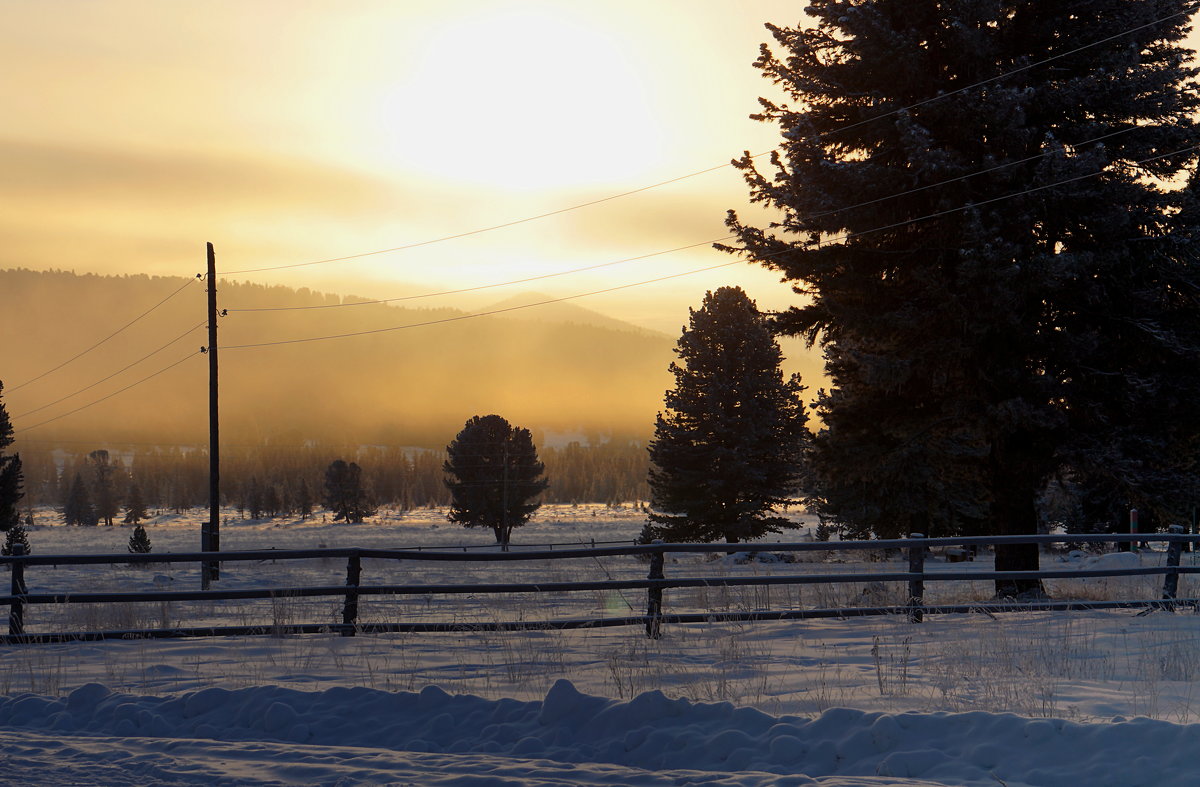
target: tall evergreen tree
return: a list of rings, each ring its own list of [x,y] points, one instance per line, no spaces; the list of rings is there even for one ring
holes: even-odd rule
[[[77,472],[70,485],[63,511],[64,521],[66,525],[75,525],[94,526],[98,524],[98,519],[86,484],[83,479],[82,474]]]
[[[334,514],[334,521],[344,521],[348,523],[360,523],[374,512],[367,492],[363,485],[361,469],[356,463],[338,459],[330,464],[325,473],[325,504]]]
[[[1188,215],[1189,190],[1169,186],[1194,166],[1198,97],[1190,51],[1181,47],[1193,8],[1187,0],[1082,0],[1066,3],[1019,0],[812,0],[806,10],[816,24],[803,30],[769,26],[783,54],[764,47],[756,65],[788,94],[788,104],[765,100],[758,119],[779,124],[783,139],[767,175],[747,156],[740,161],[754,200],[780,210],[781,219],[761,230],[728,216],[742,252],[792,279],[810,301],[778,317],[781,329],[822,345],[833,387],[818,406],[825,425],[814,450],[825,514],[850,529],[880,534],[1034,533],[1038,492],[1066,467],[1081,479],[1102,476],[1129,496],[1148,496],[1161,505],[1191,503],[1190,472],[1200,431],[1196,411],[1200,275],[1186,248],[1196,235]],[[1037,568],[1037,547],[1017,544],[996,549],[999,570]],[[998,581],[998,596],[1040,592],[1036,581]]]
[[[142,520],[147,518],[148,514],[146,505],[142,494],[140,485],[135,481],[131,481],[128,494],[126,500],[126,512],[123,521],[124,524],[131,524],[137,526]]]
[[[655,435],[649,446],[651,510],[643,538],[671,541],[712,541],[722,539],[732,544],[797,526],[777,513],[797,494],[804,474],[809,437],[798,374],[786,379],[779,368],[784,356],[755,304],[739,287],[724,287],[706,294],[700,310],[691,310],[690,322],[675,347],[680,360],[669,367],[677,383],[665,396],[666,411],[657,416]]]
[[[19,526],[20,520],[18,505],[23,495],[23,476],[21,459],[19,454],[6,455],[6,449],[14,443],[14,430],[4,403],[0,399],[0,531],[6,531]],[[3,385],[0,381],[0,396],[3,392]]]
[[[312,515],[313,505],[313,498],[306,478],[301,478],[299,482],[299,487],[297,495],[297,512],[300,516],[302,520],[306,520]]]
[[[539,459],[529,430],[512,426],[504,417],[493,415],[472,417],[449,445],[443,471],[451,476],[444,481],[452,496],[448,519],[469,528],[486,527],[493,531],[497,543],[507,550],[513,529],[524,525],[541,504],[533,500],[548,486],[548,480],[543,477],[544,465]]]
[[[115,467],[107,450],[95,450],[88,455],[88,463],[92,471],[92,496],[95,513],[98,520],[109,526],[113,525],[113,519],[119,511],[119,502],[116,493],[114,475]]]

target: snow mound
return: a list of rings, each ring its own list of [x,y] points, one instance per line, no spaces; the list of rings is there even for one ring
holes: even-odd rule
[[[1104,570],[1109,569],[1128,569],[1141,567],[1142,561],[1140,553],[1132,551],[1128,552],[1113,552],[1089,557],[1083,560],[1082,567],[1086,569]]]
[[[873,713],[835,707],[816,717],[776,716],[726,703],[698,703],[652,691],[624,702],[582,694],[569,681],[559,680],[541,701],[489,700],[470,695],[451,695],[432,685],[416,693],[342,687],[313,693],[266,685],[236,690],[211,688],[171,698],[118,694],[99,684],[86,684],[60,699],[29,694],[0,698],[0,726],[10,733],[52,732],[65,736],[200,739],[368,748],[416,753],[476,755],[664,771],[679,770],[764,775],[758,783],[776,783],[779,775],[792,776],[786,783],[803,785],[810,777],[831,783],[915,784],[1079,786],[1194,785],[1193,753],[1200,745],[1200,724],[1182,725],[1140,718],[1093,724],[986,713]]]

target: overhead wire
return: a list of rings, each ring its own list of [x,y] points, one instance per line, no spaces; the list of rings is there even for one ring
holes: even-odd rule
[[[717,239],[699,242],[687,245],[608,262],[567,270],[502,282],[407,296],[333,304],[282,307],[230,308],[227,312],[257,312],[314,310],[383,304],[466,293],[525,283],[590,271],[706,246],[725,240],[732,239],[733,235]]]
[[[499,224],[455,234],[390,248],[308,262],[233,271],[222,275],[231,275],[301,267],[349,260],[415,248],[504,228],[572,211],[639,193],[727,167],[732,164],[722,164],[610,196]],[[730,266],[742,262],[738,261],[721,264],[633,283],[600,289],[522,305],[405,325],[379,329],[271,342],[256,343],[230,346],[224,349],[243,349],[327,340],[380,333],[458,321],[508,312],[646,285]],[[1195,12],[1197,5],[1192,5],[1186,10],[1171,14],[1153,21],[1033,62],[1023,65],[1000,74],[945,93],[941,93],[918,102],[822,133],[820,137],[848,130],[870,122],[888,117],[979,87],[995,82],[1007,77],[1054,61],[1119,38],[1163,23],[1179,17],[1187,16]],[[484,289],[514,283],[519,283],[586,271],[651,257],[700,246],[718,243],[732,236],[713,241],[709,241],[617,261],[566,271],[543,275],[513,282],[479,286],[444,292],[398,298],[301,308],[329,308],[337,306],[365,305],[369,303],[382,303],[428,297],[440,294],[453,294]],[[1035,192],[1102,174],[1102,171],[1096,172],[1037,187],[1012,194],[994,198],[904,221],[855,233],[848,233],[838,238],[828,239],[824,242],[834,242],[869,233],[882,231],[907,224],[938,217],[1002,200]],[[195,280],[189,279],[184,285],[116,331],[83,351],[53,368],[11,389],[15,391],[41,379],[80,358],[108,341],[125,330],[174,297]],[[182,363],[186,357],[165,368],[107,396],[76,409],[22,430],[29,430],[90,407],[140,384]],[[919,191],[999,169],[1023,162],[1009,162],[998,166],[945,181],[940,184],[930,184],[910,191]],[[104,379],[53,403],[29,412],[36,412],[87,390],[141,362],[145,357]],[[1163,154],[1133,163],[1142,164],[1172,155],[1195,150],[1197,146],[1191,146],[1167,154]],[[829,213],[841,212],[899,196],[893,195],[838,209]],[[1079,144],[1087,144],[1132,129],[1127,129]],[[272,311],[277,309],[244,309],[240,311]],[[767,154],[763,152],[749,157],[754,158]],[[1045,153],[1023,160],[1031,160]]]
[[[46,425],[94,406],[146,382],[178,366],[188,360],[200,354],[195,352],[190,352],[189,354],[158,370],[126,386],[103,397],[69,411],[45,420],[33,425],[14,430],[14,434],[21,434]]]
[[[229,308],[228,312],[266,312],[320,310],[393,303],[459,294],[516,285],[600,269],[716,244],[732,239],[732,235],[613,261],[518,279],[455,289],[388,298],[301,306]],[[809,220],[826,217],[914,194],[1027,163],[1049,155],[1052,151],[1044,150],[1036,154],[888,195],[841,207],[808,215],[804,219]],[[1073,148],[1078,148],[1138,130],[1139,126],[1131,126],[1065,146]]]
[[[235,350],[288,344],[305,343],[383,333],[460,321],[479,317],[488,316],[566,301],[588,296],[618,291],[744,263],[740,259],[730,262],[627,284],[614,286],[583,293],[547,299],[532,303],[426,321],[391,327],[296,339],[223,346],[220,350]]]
[[[881,119],[894,116],[939,100],[963,93],[1001,80],[1013,75],[1047,64],[1123,37],[1164,23],[1176,18],[1190,16],[1200,9],[1200,3],[1193,3],[1186,9],[1149,22],[1051,56],[1019,66],[1002,73],[950,91],[945,93],[941,93],[911,104],[830,130],[819,135],[823,137],[832,134],[844,132]]]
[[[144,356],[120,369],[99,380],[74,392],[49,403],[13,416],[13,418],[22,418],[53,406],[74,397],[103,383],[145,361],[176,343],[206,324],[208,320],[204,320],[188,329],[175,338]]]
[[[228,350],[246,349],[356,337],[448,323],[505,313],[637,287],[740,264],[742,259],[729,262],[641,281],[548,299],[526,304],[383,328],[285,340],[234,345],[220,348]],[[1103,169],[988,199],[974,202],[870,229],[847,233],[821,240],[823,244],[834,243],[956,213],[1001,201],[1031,194],[1105,174],[1109,169]],[[1193,145],[1167,153],[1159,154],[1131,163],[1136,166],[1179,154],[1197,150],[1200,145]],[[790,253],[790,248],[777,254]]]
[[[616,194],[539,214],[470,230],[392,247],[353,254],[303,262],[230,271],[221,275],[236,275],[298,268],[346,261],[413,249],[502,229],[554,216],[633,195],[733,166],[731,161]],[[1013,68],[1000,74],[852,123],[818,134],[820,138],[847,131],[875,121],[891,117],[970,90],[988,85],[1008,77],[1164,23],[1176,18],[1189,16],[1200,8],[1200,4],[1192,4],[1186,9],[1057,54]],[[756,158],[766,155],[772,151],[764,151],[747,157]]]
[[[429,326],[506,313],[650,284],[741,264],[742,259],[646,280],[510,307],[391,327],[304,338],[226,346],[220,349],[229,350],[248,349],[355,337]],[[823,244],[834,243],[983,206],[1004,200],[1035,193],[1051,188],[1076,182],[1104,174],[1107,168],[1008,194],[874,228],[844,234],[821,240]],[[100,399],[32,426],[23,428],[18,432],[26,432],[93,406],[128,390],[179,365],[193,355],[190,354],[166,367]],[[1198,144],[1132,162],[1135,166],[1200,149]],[[187,330],[184,335],[196,330],[203,322]],[[778,254],[791,252],[791,247]],[[817,242],[805,242],[806,247]],[[178,341],[182,336],[165,345]]]
[[[188,279],[183,285],[139,315],[109,335],[63,362],[31,379],[13,387],[9,388],[9,393],[15,392],[61,369],[86,355],[104,344],[144,318],[167,302],[171,300],[195,281],[195,279]]]

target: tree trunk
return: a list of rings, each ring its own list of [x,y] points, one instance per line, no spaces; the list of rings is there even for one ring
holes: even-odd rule
[[[1001,489],[1003,500],[994,505],[997,515],[997,532],[1001,535],[1016,535],[1037,534],[1037,520],[1033,494],[1031,490],[1024,494],[1016,488]],[[996,544],[995,551],[995,567],[997,571],[1037,571],[1040,567],[1040,551],[1038,543],[1022,544]],[[1040,579],[996,579],[995,584],[995,598],[1000,599],[1012,599],[1029,600],[1049,598]]]

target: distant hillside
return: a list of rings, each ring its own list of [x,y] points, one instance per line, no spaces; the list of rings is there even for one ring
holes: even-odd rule
[[[534,292],[527,292],[514,295],[477,311],[494,311],[509,310],[505,315],[513,318],[591,326],[626,331],[632,331],[675,341],[665,334],[608,316],[568,301],[552,302],[555,296]]]
[[[371,305],[328,308],[343,302],[338,296],[283,287],[221,281],[218,304],[229,312],[218,323],[223,442],[319,439],[441,447],[471,415],[495,412],[534,430],[605,432],[647,436],[668,385],[673,339],[568,304],[522,309],[511,314],[468,319],[458,310]],[[17,431],[106,396],[182,358],[181,365],[111,399],[29,433],[26,439],[179,442],[204,441],[207,433],[207,360],[198,350],[206,344],[204,284],[198,280],[124,332],[64,368],[26,386],[18,387],[93,345],[184,285],[187,279],[0,270],[0,379],[5,385],[4,398]],[[52,407],[30,412],[122,369],[181,336],[177,342],[112,379]],[[239,349],[240,345],[338,335],[371,330],[362,336]]]

